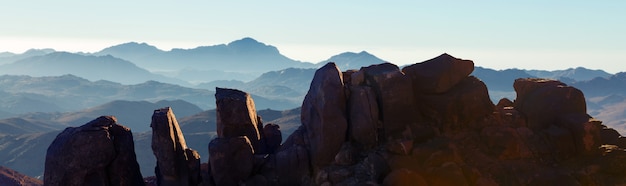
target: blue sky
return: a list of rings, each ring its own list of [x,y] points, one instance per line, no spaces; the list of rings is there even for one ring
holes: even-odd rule
[[[460,58],[475,60],[475,65],[498,69],[513,68],[554,70],[581,66],[594,69],[602,69],[613,73],[626,70],[626,1],[617,0],[595,1],[431,1],[305,1],[175,1],[145,0],[123,1],[115,0],[94,2],[81,0],[33,1],[5,1],[0,8],[0,51],[23,52],[29,48],[54,48],[58,50],[94,52],[112,45],[133,41],[146,42],[164,50],[220,44],[246,37],[250,37],[275,46],[286,56],[296,60],[317,62],[339,53],[347,51],[359,52],[365,50],[393,63],[402,64],[421,62],[445,52]]]

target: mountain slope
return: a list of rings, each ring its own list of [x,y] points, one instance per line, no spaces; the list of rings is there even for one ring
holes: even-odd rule
[[[0,66],[0,74],[39,76],[57,76],[67,74],[73,74],[93,81],[100,80],[105,80],[123,83],[124,84],[134,84],[152,80],[183,85],[188,85],[183,81],[159,75],[153,74],[145,70],[138,67],[132,63],[112,56],[88,56],[64,52],[55,52],[46,55],[30,57],[16,61],[12,63]]]
[[[527,73],[533,76],[542,78],[559,79],[568,78],[577,81],[584,81],[591,80],[598,77],[604,78],[608,78],[612,75],[602,70],[593,70],[582,67],[578,67],[576,68],[571,68],[563,70],[548,71],[544,70],[526,70]]]
[[[0,65],[12,63],[19,60],[35,56],[39,56],[44,55],[55,52],[55,50],[53,49],[31,49],[21,54],[16,54],[4,52],[0,56]]]
[[[318,66],[322,66],[329,62],[334,62],[340,70],[345,71],[351,69],[359,70],[362,67],[364,67],[376,64],[384,63],[387,62],[365,51],[362,51],[358,53],[350,52],[346,52],[336,55],[335,55],[328,59],[321,62],[317,63]]]
[[[0,166],[0,185],[9,186],[32,186],[43,185],[42,181],[25,175],[5,167]]]
[[[313,64],[296,61],[288,58],[279,53],[276,47],[259,42],[251,38],[245,38],[224,44],[209,46],[203,46],[191,49],[173,49],[170,51],[162,51],[146,44],[132,43],[127,43],[107,48],[94,54],[99,55],[111,55],[133,61],[135,64],[151,71],[176,71],[186,69],[193,69],[201,71],[214,70],[225,72],[234,72],[259,75],[264,72],[292,67],[313,67]],[[203,79],[199,74],[195,79]],[[138,53],[126,52],[130,50]]]
[[[167,101],[165,100],[154,103],[143,101],[127,101],[117,100],[95,107],[90,108],[82,111],[64,114],[54,119],[54,121],[72,126],[79,126],[88,122],[102,115],[113,115],[117,118],[119,123],[128,127],[135,132],[142,132],[151,130],[150,127],[151,117],[153,110],[165,107],[171,107],[177,111],[176,113],[177,117],[184,117],[203,111],[198,107],[190,103],[181,100]]]

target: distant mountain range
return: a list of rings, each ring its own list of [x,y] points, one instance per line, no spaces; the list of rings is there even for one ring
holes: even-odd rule
[[[256,76],[268,71],[277,70],[293,67],[300,68],[315,68],[314,64],[310,63],[297,61],[281,55],[276,47],[259,42],[251,38],[245,38],[225,44],[209,46],[203,46],[191,49],[173,49],[169,51],[163,51],[156,48],[145,43],[139,43],[131,42],[110,47],[93,54],[96,55],[111,55],[132,61],[139,66],[154,72],[161,72],[182,79],[195,82],[202,81],[206,82],[214,80],[248,80],[251,78],[241,74],[249,74]],[[192,71],[193,74],[185,73],[178,71]]]
[[[6,64],[0,66],[0,74],[15,75],[27,75],[39,77],[42,76],[58,76],[67,74],[71,74],[94,81],[101,80],[105,80],[127,84],[134,84],[141,83],[152,80],[162,82],[182,85],[185,86],[189,84],[185,81],[154,74],[144,69],[140,68],[128,61],[108,55],[104,56],[88,56],[64,52],[54,52],[47,54],[29,57],[18,60],[12,63]]]

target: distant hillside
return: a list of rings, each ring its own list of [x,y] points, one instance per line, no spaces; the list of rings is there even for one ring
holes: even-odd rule
[[[527,73],[523,70],[515,69],[497,70],[481,67],[476,66],[474,70],[471,75],[474,75],[485,83],[490,91],[502,91],[507,92],[514,91],[513,86],[514,81],[518,78],[522,78],[535,77]]]
[[[362,67],[366,67],[374,64],[378,64],[387,62],[365,51],[362,51],[358,53],[350,52],[346,52],[333,56],[330,58],[321,62],[317,63],[318,66],[322,66],[329,62],[333,62],[343,71],[353,69],[357,70]]]
[[[17,75],[42,76],[58,76],[67,74],[71,74],[94,81],[101,80],[105,80],[127,84],[136,84],[151,80],[182,85],[188,85],[187,82],[159,75],[153,74],[144,69],[138,67],[132,63],[109,55],[105,56],[88,56],[64,52],[56,52],[48,54],[21,59],[11,63],[0,66],[0,74]]]
[[[593,80],[574,82],[576,83],[570,83],[571,86],[574,86],[582,90],[586,96],[594,97],[592,96],[600,96],[609,95],[613,94],[626,95],[626,72],[621,72],[606,78],[602,78],[600,77],[592,79]]]
[[[304,68],[310,68],[315,66],[311,63],[305,63],[288,58],[279,53],[276,47],[259,42],[251,38],[245,38],[224,44],[209,46],[203,46],[191,49],[173,49],[170,51],[162,51],[144,43],[127,43],[110,47],[94,54],[97,55],[111,55],[132,61],[139,66],[152,71],[179,71],[185,69],[193,69],[199,72],[215,70],[220,71],[227,74],[231,72],[249,74],[256,76],[268,71],[278,70],[291,67]],[[215,80],[210,73],[198,73],[194,75],[188,74],[182,74],[186,80],[203,80],[207,81]],[[243,80],[234,75],[233,77],[224,80]]]
[[[1,53],[0,58],[0,65],[2,65],[12,63],[19,60],[35,56],[39,56],[44,55],[55,52],[55,50],[53,49],[31,49],[21,54],[16,54],[5,52]]]
[[[604,78],[608,78],[613,75],[602,70],[593,70],[581,67],[571,68],[564,70],[547,71],[545,70],[526,70],[527,73],[533,76],[537,77],[555,79],[561,79],[566,78],[571,79],[575,81],[584,81],[591,80],[598,77]]]
[[[0,135],[12,135],[33,133],[46,132],[62,129],[66,127],[53,121],[19,117],[13,117],[15,118],[0,119]]]
[[[43,174],[46,152],[48,147],[54,139],[61,131],[50,131],[52,132],[40,133],[33,133],[17,135],[6,135],[4,136],[0,135],[0,161],[0,166],[4,166],[32,177],[43,179]]]
[[[177,111],[176,113],[177,117],[186,117],[202,111],[199,107],[188,102],[181,100],[168,101],[164,100],[153,103],[145,101],[124,101],[118,100],[77,112],[64,114],[54,119],[54,121],[72,126],[79,126],[88,122],[102,115],[115,115],[119,123],[131,128],[133,132],[142,132],[151,130],[150,127],[151,117],[154,109],[166,107],[171,107]]]
[[[0,167],[0,185],[7,186],[34,186],[43,185],[43,184],[42,180],[39,180],[25,175],[8,168],[1,166]]]
[[[72,75],[41,77],[4,75],[0,77],[0,89],[6,93],[0,101],[8,102],[21,99],[22,96],[33,100],[33,101],[19,103],[34,103],[32,104],[22,104],[21,107],[30,108],[38,108],[42,105],[41,102],[53,105],[61,109],[55,111],[63,112],[74,111],[96,106],[115,100],[144,101],[155,102],[161,100],[174,100],[178,99],[187,101],[204,109],[214,108],[214,92],[207,90],[187,88],[182,86],[152,81],[131,85],[125,85],[108,81],[91,81]],[[48,110],[33,110],[33,112],[51,112]]]

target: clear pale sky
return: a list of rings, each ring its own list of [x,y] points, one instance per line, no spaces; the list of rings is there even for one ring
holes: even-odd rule
[[[400,65],[424,61],[445,52],[459,58],[474,60],[476,65],[495,69],[512,68],[553,70],[581,66],[593,69],[602,69],[612,73],[626,70],[626,1],[620,0],[590,1],[465,1],[377,1],[370,0],[318,1],[206,1],[119,0],[99,1],[72,0],[38,1],[25,0],[21,1],[4,1],[0,7],[0,50],[21,53],[30,48],[53,48],[57,50],[75,52],[94,52],[109,46],[132,41],[148,43],[164,50],[221,44],[246,37],[250,37],[277,47],[283,55],[301,61],[318,62],[345,51],[359,52],[365,50],[381,58]]]

